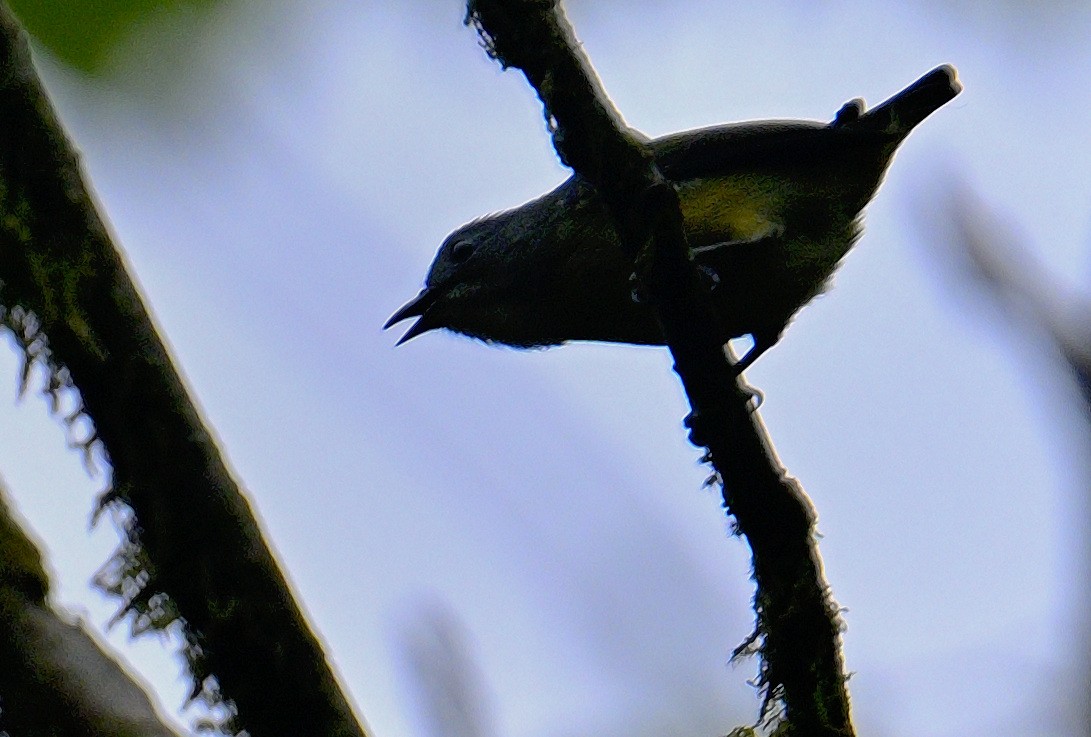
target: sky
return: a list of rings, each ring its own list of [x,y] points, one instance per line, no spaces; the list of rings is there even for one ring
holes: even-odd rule
[[[101,204],[177,362],[251,500],[347,690],[377,737],[441,733],[430,714],[445,671],[463,672],[485,734],[538,737],[572,734],[722,734],[757,717],[756,662],[727,663],[752,626],[747,549],[734,536],[680,423],[688,409],[663,349],[587,344],[520,353],[434,332],[395,349],[398,331],[381,332],[383,321],[416,292],[443,236],[475,216],[515,206],[554,187],[568,175],[552,153],[537,99],[521,77],[486,59],[456,2],[344,2],[223,4],[209,15],[157,19],[122,45],[107,77],[84,77],[40,53],[40,67]],[[1091,12],[1075,4],[627,2],[571,1],[568,13],[605,86],[629,124],[652,136],[723,122],[759,118],[827,119],[858,95],[877,104],[940,63],[954,63],[966,90],[908,138],[866,216],[866,231],[826,294],[807,308],[747,376],[766,396],[761,411],[781,458],[816,503],[826,575],[846,615],[845,651],[858,733],[884,737],[1070,733],[1086,680],[1084,642],[1087,438],[1071,389],[1046,343],[963,278],[934,227],[956,185],[968,185],[1008,223],[1054,277],[1059,300],[1087,288],[1091,202],[1087,39]],[[89,584],[117,541],[109,519],[90,529],[90,510],[106,479],[88,475],[40,396],[17,397],[18,357],[1,350],[0,470],[17,506],[48,550],[60,602],[101,632],[117,607]],[[159,693],[164,713],[187,723],[196,711],[179,712],[186,688],[170,641],[147,635],[131,643],[123,624],[104,633]]]

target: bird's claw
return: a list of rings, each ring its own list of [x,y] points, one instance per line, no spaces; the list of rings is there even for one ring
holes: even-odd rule
[[[706,291],[711,292],[717,288],[721,282],[720,276],[716,270],[706,265],[698,264],[696,267],[699,278],[702,285]]]

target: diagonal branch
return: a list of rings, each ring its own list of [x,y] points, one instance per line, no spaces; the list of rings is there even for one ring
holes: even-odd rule
[[[959,288],[982,287],[1001,304],[1003,316],[1020,328],[1044,339],[1054,347],[1056,357],[1074,381],[1083,401],[1081,414],[1084,427],[1091,429],[1091,305],[1084,294],[1075,294],[1050,274],[1033,252],[1033,244],[967,185],[952,182],[942,202],[937,201],[929,214],[940,213],[933,225],[937,250],[950,260],[949,268],[959,279]],[[1091,692],[1086,691],[1091,683],[1089,661],[1086,656],[1076,664],[1076,671],[1069,681],[1085,691],[1070,707],[1083,725],[1082,734],[1091,735]],[[1086,651],[1091,640],[1087,603],[1088,583],[1086,579],[1068,584],[1084,602],[1078,629],[1069,635],[1071,647]],[[1084,452],[1079,460],[1086,474],[1088,453]],[[1087,568],[1086,557],[1089,551],[1084,542],[1084,572]],[[1086,502],[1076,505],[1086,516]]]
[[[113,588],[123,593],[139,628],[183,621],[196,694],[218,686],[237,708],[243,726],[254,734],[364,735],[267,544],[253,514],[181,380],[83,180],[79,164],[34,71],[24,35],[9,10],[0,3],[0,320],[23,344],[27,361],[40,360],[49,370],[53,395],[70,385],[77,389],[97,434],[84,447],[100,441],[112,468],[112,489],[106,501],[132,509],[126,544],[111,572]]]
[[[0,734],[32,735],[79,734],[89,737],[180,737],[158,715],[152,701],[125,669],[82,626],[67,622],[47,603],[49,581],[38,549],[7,505],[7,491],[0,481],[0,623],[0,708]]]
[[[620,116],[605,95],[556,0],[469,0],[467,18],[478,30],[486,51],[506,67],[518,67],[538,92],[559,158],[598,189],[616,222],[626,252],[636,260],[636,276],[653,302],[693,411],[689,419],[694,443],[707,446],[710,458],[723,483],[725,505],[751,546],[756,586],[755,605],[766,705],[783,699],[786,723],[784,735],[852,735],[852,730],[840,643],[841,620],[825,581],[814,535],[815,513],[800,485],[787,475],[756,412],[752,411],[714,328],[714,316],[689,258],[676,191],[658,170],[646,144],[623,125]]]

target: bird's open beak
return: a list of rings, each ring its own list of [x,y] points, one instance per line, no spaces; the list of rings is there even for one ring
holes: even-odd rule
[[[400,345],[423,333],[440,326],[435,319],[435,315],[429,316],[430,309],[437,302],[440,292],[426,287],[413,299],[402,307],[389,318],[383,327],[384,330],[408,318],[415,317],[419,318],[397,342],[396,345]]]

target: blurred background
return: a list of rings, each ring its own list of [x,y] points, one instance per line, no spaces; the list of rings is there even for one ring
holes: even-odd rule
[[[249,494],[345,685],[376,735],[721,735],[757,716],[756,661],[728,664],[729,654],[752,630],[747,547],[734,537],[680,424],[687,407],[664,350],[592,344],[518,353],[437,332],[398,348],[381,323],[417,291],[436,248],[450,230],[476,216],[520,204],[563,181],[532,90],[484,56],[458,2],[200,1],[22,3],[12,4],[33,33],[37,62],[107,216],[185,377]],[[606,88],[630,124],[652,136],[733,120],[780,117],[827,120],[853,96],[876,104],[940,63],[954,63],[967,89],[908,138],[867,214],[865,235],[837,275],[833,291],[809,306],[747,376],[767,397],[761,411],[783,460],[817,503],[827,578],[846,613],[845,651],[858,733],[878,736],[1051,735],[1082,731],[1088,687],[1086,633],[1088,437],[1079,399],[1051,343],[967,276],[940,224],[960,209],[954,191],[973,191],[1043,266],[1056,304],[1078,306],[1087,295],[1091,228],[1090,6],[1076,2],[674,2],[568,0],[567,11]],[[117,607],[88,583],[118,541],[109,519],[90,529],[90,511],[106,477],[90,477],[37,393],[17,400],[18,357],[1,350],[0,466],[17,505],[47,547],[61,603],[102,631]],[[106,634],[157,692],[167,715],[191,724],[175,641],[150,635],[131,642],[122,624]]]

